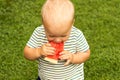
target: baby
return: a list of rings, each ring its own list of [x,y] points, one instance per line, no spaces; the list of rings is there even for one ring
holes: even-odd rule
[[[90,54],[89,46],[83,34],[80,30],[73,26],[74,20],[74,7],[71,1],[69,0],[47,0],[43,6],[42,11],[42,17],[43,25],[40,26],[35,29],[32,35],[24,49],[24,57],[30,60],[37,60],[39,61],[39,65],[38,72],[39,80],[41,79],[42,80],[84,80],[84,72],[83,70],[84,62],[89,58]],[[55,51],[55,49],[49,42],[51,41],[55,43],[64,43],[64,50],[61,52],[60,53],[59,59],[60,59],[57,64],[53,64],[49,62],[44,59],[45,57],[50,55],[54,55]]]

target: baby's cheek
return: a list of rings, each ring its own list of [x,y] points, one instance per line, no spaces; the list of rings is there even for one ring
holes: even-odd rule
[[[48,37],[48,39],[47,37],[48,41],[53,41],[55,39],[51,38]]]
[[[68,40],[68,39],[69,38],[65,38],[61,40],[64,42]]]

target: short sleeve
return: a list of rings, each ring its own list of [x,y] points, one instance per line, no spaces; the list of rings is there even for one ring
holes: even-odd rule
[[[37,27],[33,32],[33,33],[28,41],[26,45],[32,48],[39,47],[40,43],[39,44],[39,40],[41,36],[41,31],[43,31],[39,28],[41,27]]]
[[[83,31],[77,30],[76,33],[77,31],[76,40],[77,51],[84,52],[88,50],[89,48],[89,46],[85,37],[82,32]]]

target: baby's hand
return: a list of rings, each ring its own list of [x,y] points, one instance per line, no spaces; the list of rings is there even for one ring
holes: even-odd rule
[[[41,54],[44,56],[50,55],[54,55],[55,51],[55,48],[50,45],[52,44],[49,43],[47,43],[41,46]]]
[[[73,59],[73,55],[75,54],[73,54],[68,51],[63,51],[59,54],[61,55],[60,58],[62,60],[67,60],[65,64],[64,63],[65,66],[69,65],[72,61]]]

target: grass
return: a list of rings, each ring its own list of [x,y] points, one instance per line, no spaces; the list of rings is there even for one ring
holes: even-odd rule
[[[74,4],[76,12],[75,13],[75,21],[74,25],[81,29],[86,37],[91,49],[91,56],[89,60],[85,63],[85,80],[119,80],[120,78],[119,74],[120,74],[120,45],[120,34],[119,36],[120,30],[120,9],[119,11],[120,5],[120,0],[71,0]],[[37,26],[41,25],[41,17],[40,12],[42,4],[43,6],[44,0],[18,0],[20,1],[12,0],[0,0],[0,80],[35,80],[37,76],[37,61],[29,61],[24,58],[23,53],[23,49],[33,31]]]

